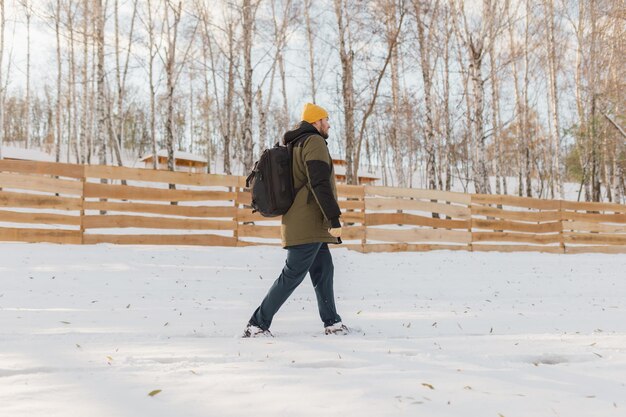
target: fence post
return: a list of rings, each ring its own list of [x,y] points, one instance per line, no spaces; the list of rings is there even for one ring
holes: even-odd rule
[[[469,194],[470,198],[469,206],[470,212],[469,226],[468,231],[470,235],[470,241],[468,244],[468,249],[471,253],[473,250],[473,236],[472,232],[473,224],[474,213],[473,208],[473,194]]]
[[[85,244],[84,243],[85,227],[84,229],[85,206],[85,194],[86,172],[86,167],[83,163],[82,168],[81,183],[82,187],[81,191],[80,218],[80,237],[81,245]]]
[[[563,221],[564,217],[563,208],[563,200],[559,200],[559,228],[560,246],[563,253],[566,253],[566,249],[564,241]]]
[[[238,175],[234,177],[237,178],[237,185],[234,190],[235,192],[235,196],[234,205],[235,211],[233,220],[236,222],[236,227],[233,232],[233,236],[236,241],[235,246],[238,247],[240,242],[239,239],[239,235],[238,230],[240,226],[239,219],[239,197],[242,189],[241,184],[241,179]]]
[[[362,222],[363,230],[363,236],[361,242],[361,253],[365,253],[365,250],[367,242],[367,225],[366,198],[367,198],[365,185],[362,185],[362,189],[363,191],[362,195],[363,207],[362,211],[363,215],[363,224]]]

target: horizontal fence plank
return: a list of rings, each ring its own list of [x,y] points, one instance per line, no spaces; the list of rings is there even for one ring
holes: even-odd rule
[[[564,249],[560,246],[541,246],[519,245],[488,245],[472,244],[472,251],[481,252],[532,252],[555,253],[559,254],[564,253]]]
[[[472,229],[503,230],[535,233],[539,234],[561,232],[562,230],[561,222],[554,222],[537,224],[495,220],[472,219]]]
[[[562,211],[561,214],[563,220],[567,220],[589,222],[621,223],[626,223],[626,214],[603,214],[587,213],[583,213],[568,211]]]
[[[626,233],[626,224],[617,225],[611,224],[604,224],[591,222],[569,221],[563,221],[563,230],[572,231],[583,231],[605,233]]]
[[[281,239],[281,226],[269,226],[247,225],[238,225],[237,232],[239,237],[254,237],[258,238]]]
[[[187,234],[181,235],[159,234],[137,235],[90,234],[84,234],[84,244],[96,244],[103,243],[120,244],[143,245],[190,245],[213,246],[237,246],[237,239],[233,237],[229,237],[210,234]]]
[[[237,221],[217,220],[180,219],[172,218],[154,217],[123,215],[85,215],[83,225],[85,229],[104,228],[141,228],[164,229],[212,230],[235,230],[237,227]]]
[[[0,241],[12,241],[34,243],[38,243],[42,242],[49,243],[72,244],[82,244],[82,236],[80,231],[52,229],[18,228],[1,228],[0,230]]]
[[[404,213],[366,213],[366,222],[367,226],[386,225],[398,224],[405,225],[421,226],[437,228],[454,229],[468,229],[470,226],[470,220],[458,220],[440,219],[416,215]]]
[[[2,210],[0,210],[0,222],[24,223],[33,224],[62,225],[80,226],[81,222],[81,217],[78,215],[68,215],[44,213],[24,212],[17,212]]]
[[[559,234],[548,234],[540,235],[521,233],[497,232],[472,232],[472,242],[509,242],[524,243],[543,244],[562,243],[562,236]]]
[[[342,237],[341,235],[342,240],[361,240],[365,239],[366,228],[363,226],[343,226],[342,229]]]
[[[143,213],[184,216],[189,217],[220,217],[233,218],[236,214],[236,208],[233,206],[190,206],[182,205],[160,204],[122,202],[96,201],[85,201],[84,206],[85,210],[97,210],[121,212]]]
[[[258,213],[252,213],[252,209],[239,209],[237,213],[237,218],[239,222],[271,221],[281,221],[281,216],[273,217],[272,218],[264,217]],[[341,222],[346,223],[363,223],[365,220],[365,213],[361,212],[343,212],[340,218]]]
[[[626,253],[626,246],[575,246],[567,245],[565,248],[565,253],[569,254],[592,253],[618,254]]]
[[[471,194],[471,204],[484,204],[498,205],[549,210],[559,210],[561,202],[558,200],[544,200],[527,197],[522,197],[507,195],[477,194]]]
[[[608,211],[618,213],[626,214],[626,205],[611,203],[589,202],[584,202],[562,201],[562,210],[589,211]]]
[[[405,230],[381,229],[368,227],[366,231],[367,240],[398,242],[402,243],[430,241],[438,242],[462,243],[467,244],[471,242],[471,233],[463,231],[451,231],[440,229],[433,230],[416,228]]]
[[[85,183],[85,198],[102,198],[113,199],[136,200],[161,201],[227,201],[235,199],[235,192],[219,191],[185,190],[174,190],[132,186],[90,183]]]
[[[72,211],[81,209],[81,199],[77,198],[46,195],[31,194],[0,191],[0,206],[5,207],[19,208],[50,209]]]
[[[281,243],[273,242],[266,241],[260,242],[247,241],[239,240],[236,246],[238,247],[259,246],[268,246],[281,247],[282,245]]]
[[[417,252],[437,250],[468,250],[468,246],[464,245],[449,245],[425,244],[393,243],[395,244],[366,244],[361,247],[359,251],[366,253],[389,252]]]
[[[626,235],[604,234],[587,233],[583,233],[563,232],[563,238],[565,243],[595,244],[604,245],[626,245]]]
[[[43,176],[14,173],[0,173],[0,188],[7,188],[34,191],[74,195],[81,195],[83,188],[81,181],[73,180],[66,180]]]
[[[364,198],[365,194],[365,190],[364,186],[358,185],[336,184],[338,197],[362,198]]]
[[[492,207],[477,205],[472,205],[471,208],[472,217],[477,216],[493,217],[504,220],[510,220],[534,222],[541,222],[560,221],[562,216],[560,211],[519,211],[505,210]]]
[[[4,159],[0,159],[0,172],[7,172],[44,175],[78,178],[84,178],[84,165],[70,164],[50,162],[28,161]]]
[[[353,211],[349,212],[343,212],[341,215],[340,219],[342,223],[364,223],[365,221],[365,213],[363,212],[356,212]]]
[[[244,191],[240,191],[236,193],[236,204],[241,205],[245,205],[250,206],[252,201],[251,194],[250,192]]]
[[[471,215],[470,209],[466,207],[450,205],[445,204],[402,199],[400,200],[388,198],[366,198],[365,203],[366,210],[406,210],[419,211],[444,214],[454,218],[469,219]]]
[[[444,201],[469,205],[471,201],[470,195],[461,193],[435,190],[418,189],[410,188],[383,187],[379,186],[365,186],[365,194],[369,196],[394,197]]]
[[[226,175],[198,173],[180,172],[174,172],[166,170],[160,170],[124,167],[97,165],[85,165],[85,177],[92,178],[142,181],[184,185],[203,186],[213,186],[236,187],[239,185],[239,177]]]
[[[355,210],[364,210],[365,208],[365,201],[363,200],[345,200],[339,199],[338,204],[340,208],[340,209]]]
[[[257,212],[253,213],[251,209],[244,208],[242,209],[237,209],[237,220],[240,222],[247,222],[266,221],[270,221],[274,220],[278,221],[282,220],[280,216],[272,218],[267,218],[263,216]]]

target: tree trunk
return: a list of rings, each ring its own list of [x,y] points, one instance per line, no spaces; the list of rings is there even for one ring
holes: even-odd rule
[[[89,112],[88,110],[90,105],[88,92],[90,86],[88,78],[88,58],[89,54],[88,31],[88,26],[89,7],[90,0],[83,0],[83,25],[82,27],[83,35],[82,39],[83,43],[83,61],[81,78],[82,84],[82,100],[81,98],[82,111],[80,135],[81,151],[81,164],[90,163],[91,156],[91,135],[89,131],[89,125],[88,121],[89,117]]]
[[[435,132],[433,116],[432,91],[431,60],[430,53],[438,10],[438,2],[435,2],[428,24],[425,19],[429,12],[429,9],[424,9],[421,0],[413,0],[417,24],[417,29],[422,77],[424,88],[424,102],[425,106],[424,110],[426,119],[426,136],[425,140],[427,183],[429,189],[436,189],[436,166],[435,143]],[[429,29],[429,33],[425,35],[425,29],[428,25]]]
[[[552,163],[552,169],[556,178],[558,193],[561,199],[565,199],[564,192],[563,180],[560,167],[560,124],[557,77],[557,67],[555,31],[555,23],[554,0],[545,0],[547,11],[546,15],[547,23],[548,58],[550,101],[550,106],[553,130],[552,135],[553,158]]]
[[[26,61],[26,91],[25,108],[26,120],[24,121],[25,125],[25,147],[28,149],[31,145],[31,134],[30,129],[31,123],[31,119],[30,115],[31,111],[31,104],[30,72],[31,68],[30,61],[30,51],[31,45],[30,38],[31,32],[30,28],[31,24],[32,10],[28,0],[23,3],[25,10],[27,30]]]
[[[0,159],[3,159],[2,151],[4,140],[4,120],[5,116],[4,101],[4,93],[3,70],[4,46],[5,27],[6,21],[4,0],[0,0]]]
[[[345,12],[345,5],[343,0],[334,0],[334,7],[337,20],[338,33],[339,37],[339,54],[342,72],[341,82],[342,84],[341,88],[344,110],[344,118],[346,162],[346,180],[348,184],[357,184],[357,180],[354,175],[354,160],[353,162],[355,139],[355,121],[354,117],[355,107],[353,77],[353,63],[354,53],[351,49],[351,45],[348,45],[347,34],[347,29],[344,22]]]
[[[502,194],[501,183],[501,178],[503,178],[502,167],[502,155],[503,151],[501,134],[500,119],[500,110],[499,105],[500,97],[498,76],[496,72],[497,60],[494,43],[492,40],[489,47],[490,67],[491,95],[491,105],[493,132],[494,146],[496,154],[494,159],[495,167],[495,178],[496,194]],[[493,19],[490,19],[489,31],[491,40],[495,38]]]
[[[400,111],[400,80],[398,64],[398,49],[395,43],[395,30],[397,23],[396,15],[397,11],[393,0],[387,2],[386,14],[390,17],[387,20],[386,36],[387,47],[391,48],[392,52],[390,64],[391,90],[392,101],[391,106],[391,125],[389,128],[389,139],[392,151],[396,178],[398,186],[403,187],[407,187],[407,182],[404,174],[405,170],[404,161],[404,157],[406,153],[405,140],[400,138],[399,132],[401,123]]]
[[[243,122],[244,164],[244,172],[249,172],[252,170],[254,155],[254,147],[252,135],[252,111],[253,104],[252,81],[253,72],[252,65],[252,41],[254,29],[254,19],[253,6],[250,0],[243,0],[242,13],[243,35],[244,71],[243,90],[243,95],[244,113]]]
[[[444,123],[445,147],[444,155],[445,165],[445,174],[446,178],[445,185],[445,190],[450,192],[451,186],[451,164],[456,164],[456,160],[452,154],[452,132],[450,110],[450,61],[449,57],[450,49],[450,36],[451,32],[449,19],[450,11],[446,7],[445,12],[445,25],[444,58],[444,75],[443,97],[444,101],[443,105],[444,115],[443,113]]]
[[[169,0],[165,0],[165,21],[167,24],[167,37],[168,45],[166,53],[165,72],[166,70],[166,114],[165,127],[166,145],[168,156],[167,164],[170,171],[175,171],[175,164],[174,145],[175,141],[174,134],[174,98],[176,83],[175,65],[176,61],[176,52],[178,32],[178,26],[180,21],[182,9],[182,2],[179,2],[177,6],[173,6]],[[171,8],[173,15],[173,21],[170,23],[169,13]],[[170,184],[170,188],[173,188],[173,184]]]
[[[74,27],[74,20],[73,2],[69,1],[67,5],[68,28],[69,34],[68,45],[69,43],[68,71],[69,69],[67,102],[68,114],[68,137],[67,162],[70,163],[70,150],[74,151],[76,163],[79,163],[80,157],[79,157],[77,133],[78,129],[78,112],[77,105],[76,82],[76,73]]]
[[[531,156],[530,140],[531,130],[529,124],[529,102],[528,98],[530,57],[529,50],[530,26],[530,19],[531,13],[530,4],[530,0],[526,0],[525,28],[524,45],[524,75],[523,96],[522,119],[522,128],[523,140],[525,148],[524,152],[525,158],[526,192],[526,197],[532,197]]]
[[[313,37],[313,28],[311,24],[310,16],[309,11],[312,4],[312,0],[304,0],[304,7],[305,21],[307,37],[309,60],[309,74],[311,94],[311,100],[314,104],[316,101],[316,95],[317,89],[316,89],[315,66],[316,62],[315,61]]]
[[[155,115],[156,88],[154,80],[154,59],[157,52],[154,50],[155,46],[154,21],[153,20],[151,0],[147,0],[148,18],[147,26],[149,39],[149,59],[148,66],[149,78],[150,98],[149,121],[151,142],[153,159],[152,160],[153,169],[158,169],[158,149],[156,135],[156,113]]]
[[[96,106],[97,128],[97,140],[99,148],[99,163],[106,166],[107,160],[106,132],[108,130],[106,125],[105,92],[104,50],[104,30],[105,14],[103,9],[102,0],[95,0],[94,4],[95,8],[94,12],[95,18],[95,36],[97,52],[97,99]]]

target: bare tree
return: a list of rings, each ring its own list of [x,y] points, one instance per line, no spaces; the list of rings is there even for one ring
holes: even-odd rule
[[[80,133],[81,153],[81,163],[90,163],[91,159],[92,141],[92,136],[90,133],[89,112],[90,103],[89,96],[90,84],[88,76],[89,68],[89,15],[90,17],[89,8],[90,0],[83,0],[82,17],[82,26],[83,58],[81,79],[82,83],[82,97],[81,101],[82,107],[82,112]]]
[[[156,85],[154,71],[155,61],[160,45],[157,45],[156,40],[153,4],[151,0],[147,0],[146,4],[147,14],[146,19],[139,18],[143,21],[148,37],[148,61],[147,65],[148,69],[149,87],[149,122],[150,142],[153,156],[152,161],[153,169],[157,169],[158,165],[158,150],[156,132]]]
[[[6,23],[5,6],[4,0],[0,0],[0,159],[2,159],[2,151],[4,139],[4,98],[3,69],[4,47],[5,25]]]
[[[62,67],[60,31],[61,13],[61,0],[56,0],[56,7],[53,17],[55,23],[57,64],[57,80],[56,115],[56,126],[55,149],[55,158],[56,162],[60,162],[60,158],[62,135]]]
[[[472,115],[471,119],[472,129],[472,138],[475,145],[474,149],[473,176],[476,193],[492,193],[489,181],[489,172],[486,157],[486,138],[484,120],[484,104],[485,94],[484,79],[482,74],[483,68],[483,59],[490,48],[501,28],[502,11],[498,7],[498,3],[491,0],[483,0],[481,14],[477,24],[472,28],[469,23],[468,12],[465,8],[464,0],[458,0],[453,2],[455,9],[452,14],[457,35],[467,53],[470,77],[472,84]]]
[[[309,61],[309,74],[311,94],[311,100],[314,104],[316,101],[317,90],[316,81],[316,74],[315,70],[316,66],[315,56],[313,28],[311,23],[310,12],[312,0],[304,0],[304,5],[303,5],[305,20],[305,28],[307,36],[308,49]]]
[[[95,0],[94,5],[94,32],[97,56],[96,71],[97,92],[96,107],[97,129],[96,127],[99,163],[103,165],[107,164],[107,137],[106,132],[108,132],[107,125],[107,115],[105,105],[105,78],[104,55],[105,40],[104,35],[105,15],[102,0]]]
[[[392,51],[391,55],[390,64],[391,94],[390,113],[388,141],[392,149],[395,175],[398,185],[405,187],[407,184],[405,173],[404,158],[406,155],[406,147],[402,144],[407,140],[403,136],[401,139],[401,122],[403,118],[400,110],[401,94],[398,42],[396,42],[396,34],[398,6],[394,0],[389,0],[385,2],[381,2],[381,18],[386,21],[385,28],[385,40],[388,48]]]
[[[449,7],[444,7],[444,14],[445,16],[443,29],[444,33],[443,58],[444,67],[443,70],[444,83],[443,88],[443,121],[444,125],[443,129],[445,140],[445,146],[444,157],[446,170],[445,175],[446,178],[445,189],[448,192],[451,188],[451,165],[456,163],[456,159],[453,155],[452,144],[452,130],[450,102],[450,60],[449,56],[450,50],[450,36],[453,29],[450,26],[450,12]]]
[[[346,2],[343,0],[334,0],[334,9],[337,20],[337,24],[339,40],[339,54],[342,72],[341,77],[343,105],[346,161],[347,165],[346,172],[346,179],[349,184],[355,184],[357,176],[354,172],[355,165],[353,159],[355,143],[355,95],[353,82],[354,62],[354,53],[351,45],[345,20],[346,12]]]
[[[166,145],[168,157],[167,164],[170,171],[175,171],[174,140],[174,96],[176,84],[175,80],[177,77],[175,63],[176,65],[176,51],[178,35],[178,27],[180,22],[182,10],[182,1],[173,4],[171,0],[164,0],[164,20],[166,25],[167,47],[165,53],[165,64],[166,80],[167,84],[166,89],[166,118],[165,123],[166,141]],[[170,21],[170,13],[174,15]]]
[[[436,30],[436,22],[439,9],[439,2],[437,1],[429,6],[424,4],[421,0],[413,0],[413,4],[415,11],[420,58],[422,79],[424,86],[424,99],[426,122],[426,136],[425,140],[427,183],[429,189],[437,189],[436,176],[435,133],[433,109],[433,79],[432,75],[434,63],[431,54],[434,37]]]
[[[334,0],[334,8],[337,21],[337,27],[339,35],[339,56],[341,64],[341,88],[344,110],[344,126],[346,141],[345,147],[347,168],[345,173],[348,184],[354,184],[358,182],[358,173],[361,150],[368,118],[372,115],[379,94],[380,86],[390,62],[394,49],[400,33],[406,12],[405,7],[399,7],[400,12],[397,26],[392,42],[387,42],[386,56],[381,67],[373,72],[374,76],[371,80],[372,89],[369,100],[366,101],[358,132],[356,134],[355,117],[356,106],[355,99],[354,70],[354,61],[356,53],[353,46],[353,37],[358,35],[351,31],[356,30],[350,26],[352,14],[348,8],[347,1],[341,0]],[[364,33],[362,27],[360,33]]]
[[[26,80],[25,119],[24,123],[25,133],[25,147],[29,149],[31,144],[30,141],[31,137],[30,128],[31,123],[30,112],[31,107],[30,100],[31,96],[30,73],[31,69],[30,60],[31,43],[30,39],[31,33],[31,22],[33,11],[29,0],[21,0],[20,3],[24,9],[24,13],[26,20],[26,31],[27,35],[26,42]]]
[[[132,13],[128,35],[128,40],[126,44],[123,66],[120,62],[121,56],[119,21],[119,7],[118,0],[114,0],[114,21],[115,43],[115,75],[117,94],[116,106],[117,122],[114,126],[114,137],[117,142],[118,148],[123,148],[124,136],[124,102],[126,91],[126,85],[129,67],[129,63],[132,49],[135,25],[138,7],[137,8],[138,0],[133,1]],[[121,158],[118,158],[118,163],[121,163]]]
[[[66,4],[67,26],[68,35],[67,39],[69,52],[68,57],[68,91],[66,96],[67,106],[67,128],[68,132],[67,136],[68,140],[67,147],[67,161],[70,162],[70,157],[71,151],[74,151],[76,162],[80,161],[77,139],[78,123],[77,95],[76,90],[76,68],[75,55],[74,20],[76,11],[73,0],[69,0]]]
[[[564,191],[563,182],[560,165],[560,129],[559,104],[558,93],[557,74],[558,70],[557,65],[557,54],[555,20],[554,0],[544,0],[546,26],[547,48],[548,46],[547,58],[549,74],[550,112],[552,120],[552,145],[553,149],[552,168],[553,174],[556,178],[556,181],[560,198],[564,198]],[[552,196],[554,197],[554,189],[551,185]]]
[[[251,171],[254,157],[254,145],[252,135],[252,122],[253,100],[254,102],[252,79],[253,74],[252,61],[252,53],[253,37],[255,30],[255,16],[260,0],[253,2],[250,0],[243,0],[241,12],[242,14],[242,44],[244,63],[243,74],[243,104],[244,108],[243,127],[244,158],[243,163],[245,172]]]

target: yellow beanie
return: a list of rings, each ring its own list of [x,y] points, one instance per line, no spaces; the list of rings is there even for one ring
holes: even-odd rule
[[[309,123],[313,123],[324,118],[328,117],[327,111],[321,107],[315,104],[311,103],[306,103],[303,109],[301,119]]]

